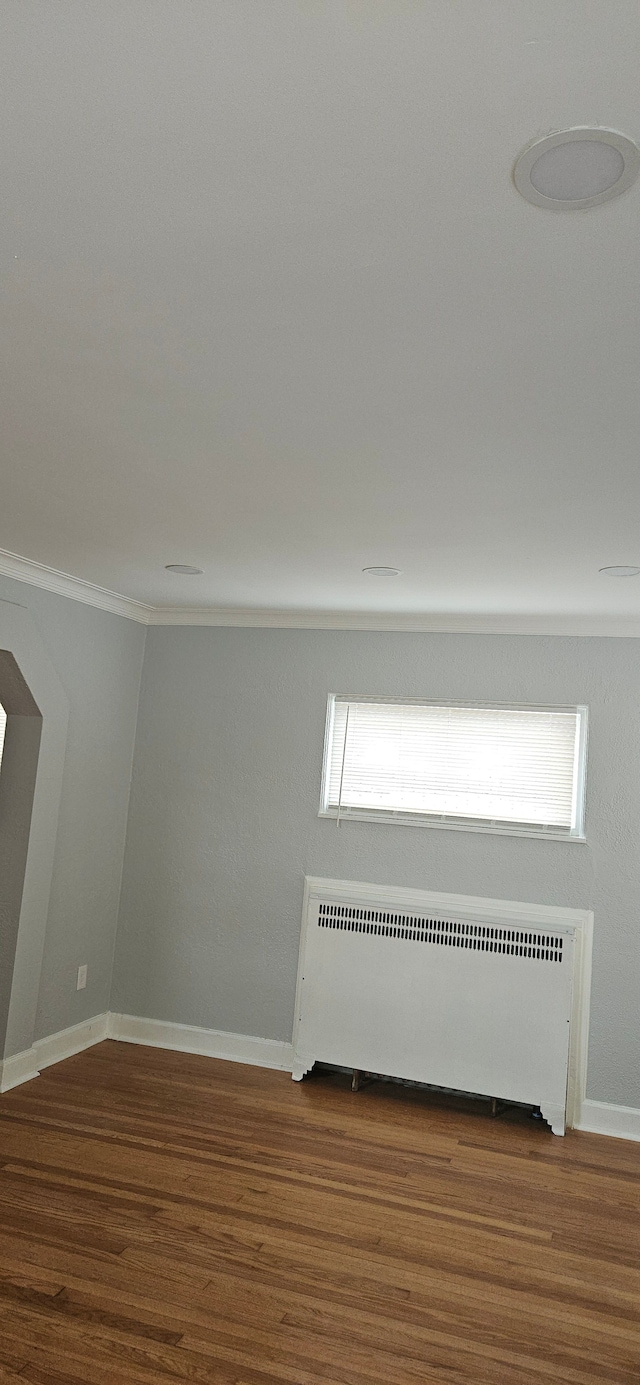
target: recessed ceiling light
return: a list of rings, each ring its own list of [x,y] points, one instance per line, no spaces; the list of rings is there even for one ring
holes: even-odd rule
[[[631,577],[635,577],[640,575],[640,567],[636,566],[608,566],[598,569],[600,573],[608,576],[624,578]]]
[[[183,564],[169,564],[165,566],[165,570],[184,575],[202,575],[203,570],[191,565]]]
[[[366,567],[361,571],[365,574],[377,577],[394,577],[400,575],[400,570],[393,567],[381,566],[373,566],[369,567]]]
[[[640,170],[640,153],[634,141],[616,131],[598,128],[577,127],[555,133],[531,143],[518,158],[514,170],[515,185],[524,198],[533,204],[554,210],[574,210],[593,206],[616,197],[630,186]]]

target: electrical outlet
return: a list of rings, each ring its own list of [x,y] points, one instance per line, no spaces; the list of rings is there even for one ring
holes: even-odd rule
[[[86,964],[78,967],[77,978],[77,985],[76,989],[79,990],[86,988],[87,980],[88,967]]]

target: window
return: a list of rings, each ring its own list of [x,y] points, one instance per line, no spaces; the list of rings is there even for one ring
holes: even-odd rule
[[[0,766],[1,766],[6,728],[7,717],[3,706],[0,703]]]
[[[584,840],[583,813],[587,708],[583,707],[551,707],[459,704],[441,705],[417,700],[335,696],[329,698],[320,814],[325,816],[399,822]]]

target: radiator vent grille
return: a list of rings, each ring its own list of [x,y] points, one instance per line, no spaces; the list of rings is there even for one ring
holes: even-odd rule
[[[434,919],[394,912],[337,904],[320,903],[318,926],[355,933],[527,958],[533,960],[561,963],[563,959],[563,936],[502,926],[452,920]]]

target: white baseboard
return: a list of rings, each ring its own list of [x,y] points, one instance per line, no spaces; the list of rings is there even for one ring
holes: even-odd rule
[[[292,1071],[293,1049],[290,1043],[108,1012],[35,1042],[32,1048],[0,1062],[0,1094],[38,1076],[41,1070],[76,1054],[108,1038],[126,1042],[209,1056],[266,1068]]]
[[[293,1065],[293,1049],[290,1043],[169,1022],[108,1012],[37,1041],[30,1049],[0,1062],[0,1094],[38,1076],[41,1070],[76,1054],[108,1038],[125,1042],[207,1056],[252,1065],[291,1072]],[[575,1128],[579,1130],[634,1141],[640,1141],[640,1109],[584,1099]]]
[[[0,1093],[4,1093],[21,1084],[39,1076],[39,1069],[37,1065],[37,1058],[35,1046],[27,1050],[5,1059],[0,1064]]]
[[[628,1107],[586,1099],[582,1103],[580,1115],[575,1127],[580,1130],[632,1141],[640,1141],[640,1109]]]
[[[42,1069],[72,1056],[109,1037],[109,1013],[106,1012],[50,1036],[36,1041],[33,1047],[37,1057],[37,1067]]]
[[[109,1036],[121,1041],[203,1055],[267,1068],[291,1071],[293,1064],[293,1049],[290,1043],[192,1026],[126,1015],[111,1014]]]
[[[38,1076],[41,1070],[78,1053],[108,1037],[109,1023],[109,1013],[104,1013],[35,1042],[31,1048],[4,1060],[0,1065],[0,1094]]]

